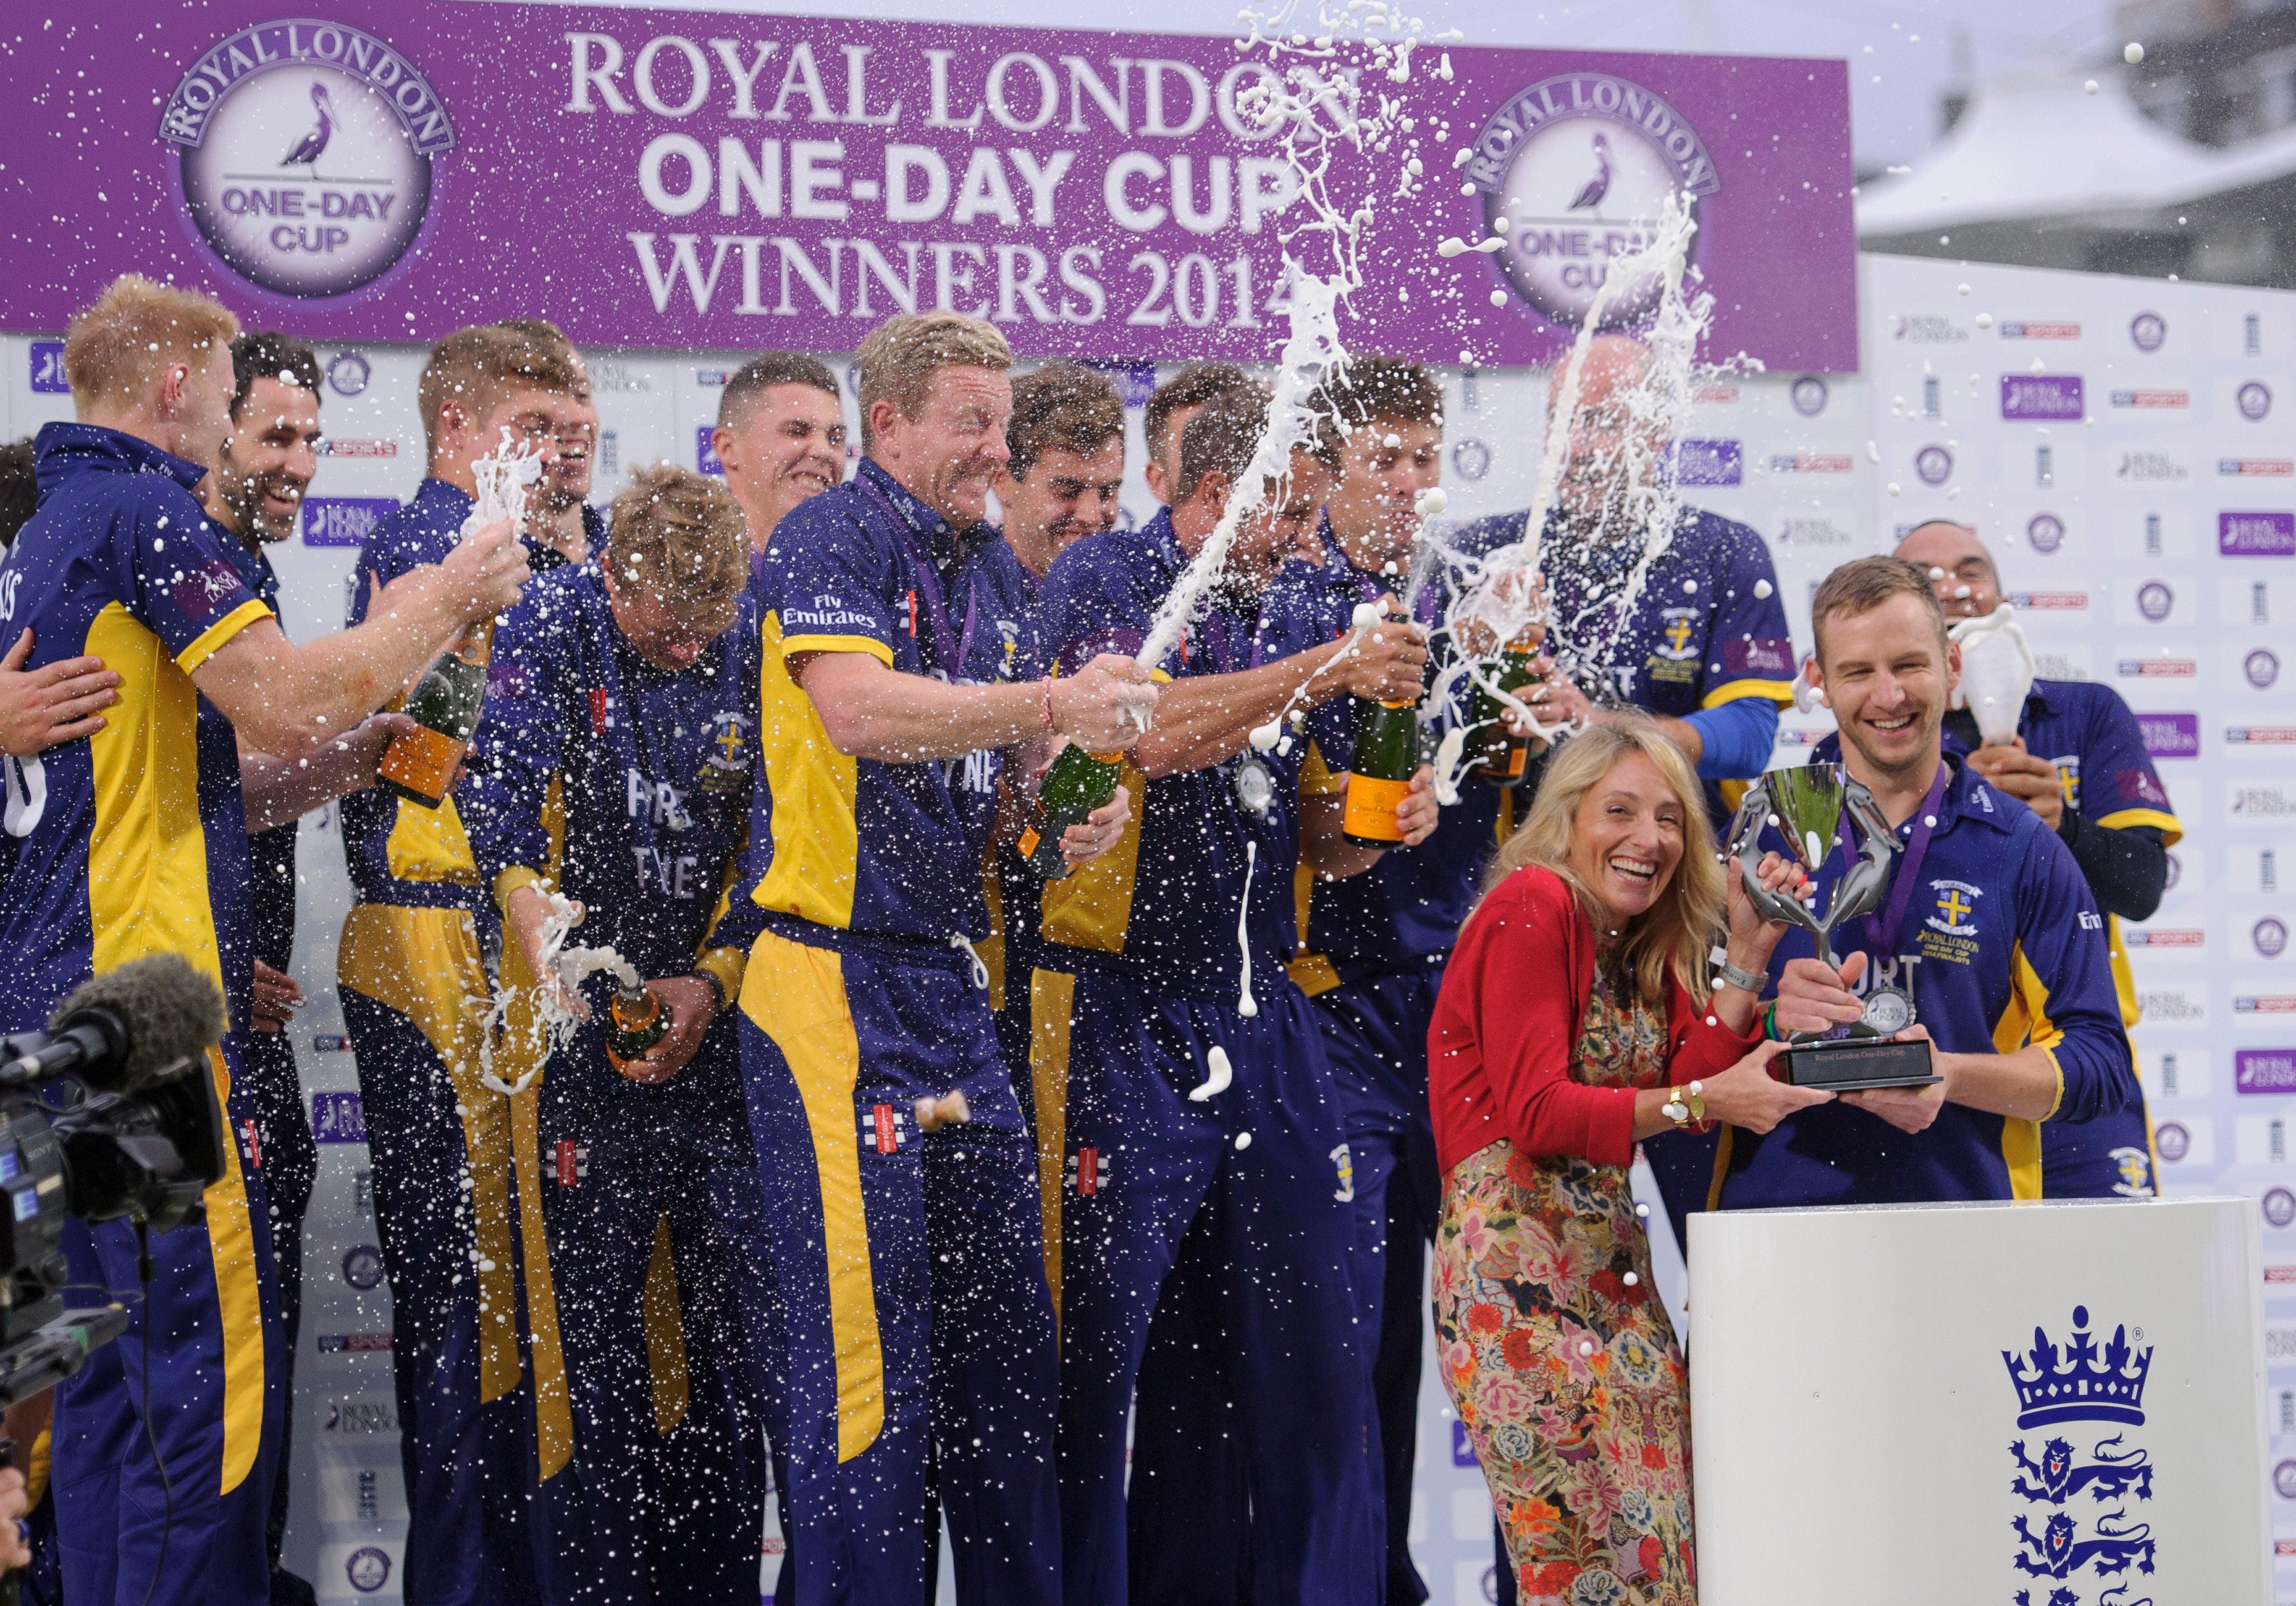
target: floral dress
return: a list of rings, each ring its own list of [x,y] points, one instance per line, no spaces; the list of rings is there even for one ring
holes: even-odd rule
[[[1653,1289],[1648,1247],[1624,1169],[1569,1156],[1529,1157],[1503,1138],[1458,1163],[1446,1180],[1434,1266],[1433,1297],[1442,1380],[1468,1431],[1502,1523],[1524,1606],[1694,1606],[1686,1370],[1668,1316]],[[1568,1075],[1585,1086],[1641,1088],[1663,1086],[1667,1053],[1665,1014],[1639,1004],[1622,1009],[1607,980],[1597,979]]]

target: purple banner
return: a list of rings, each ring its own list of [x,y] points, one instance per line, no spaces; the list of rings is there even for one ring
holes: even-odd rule
[[[2296,1093],[2296,1050],[2287,1049],[2237,1050],[2234,1059],[2234,1086],[2236,1093],[2245,1094],[2276,1094]]]
[[[2199,722],[2197,714],[2139,712],[2136,715],[2146,755],[2154,758],[2196,758],[2200,751]]]
[[[1685,438],[1677,443],[1677,479],[1684,486],[1738,486],[1743,482],[1742,447],[1737,439],[1709,439]]]
[[[1271,357],[1282,335],[1283,232],[1305,220],[1291,169],[1251,115],[1250,88],[1267,68],[1226,38],[705,13],[325,0],[279,10],[253,0],[123,0],[22,35],[0,59],[0,84],[20,112],[0,133],[7,326],[54,332],[114,274],[131,270],[212,288],[249,322],[330,341],[427,339],[476,320],[546,314],[579,341],[656,348],[851,349],[875,323],[899,308],[950,306],[996,320],[1023,353],[1136,361]],[[1401,96],[1414,123],[1388,151],[1332,176],[1335,199],[1373,209],[1349,343],[1442,363],[1525,364],[1549,356],[1669,192],[1696,197],[1696,265],[1717,296],[1711,348],[1792,372],[1857,368],[1847,70],[1843,61],[1449,47],[1414,51],[1407,82],[1292,53],[1333,82],[1330,116],[1378,95]],[[1504,251],[1439,258],[1442,238],[1484,239],[1502,214],[1512,223]],[[1300,234],[1292,249],[1322,272],[1321,242]]]
[[[2296,513],[2283,512],[2219,512],[2219,554],[2225,556],[2284,557],[2296,555]]]
[[[2082,377],[2064,374],[2032,375],[2004,374],[2000,381],[2001,415],[2004,420],[2078,421],[2084,415]]]

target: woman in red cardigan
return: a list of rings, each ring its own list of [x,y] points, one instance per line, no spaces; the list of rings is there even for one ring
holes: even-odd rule
[[[1784,924],[1762,922],[1720,864],[1695,779],[1680,752],[1647,717],[1615,714],[1555,752],[1527,821],[1498,853],[1491,885],[1458,940],[1430,1028],[1431,1105],[1444,1190],[1432,1285],[1441,1372],[1488,1482],[1525,1606],[1694,1606],[1685,1362],[1651,1280],[1649,1252],[1628,1181],[1636,1142],[1677,1127],[1721,1120],[1758,1132],[1828,1095],[1773,1080],[1767,1067],[1781,1045],[1759,1043],[1758,992],[1727,981],[1710,996],[1709,953],[1727,916],[1727,967],[1759,986]],[[1762,866],[1766,886],[1800,885],[1799,873],[1772,859]]]

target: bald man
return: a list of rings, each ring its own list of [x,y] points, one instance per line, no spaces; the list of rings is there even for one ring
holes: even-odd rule
[[[1945,740],[1966,750],[1972,769],[2025,803],[2068,845],[2106,920],[2111,963],[2123,1021],[2133,1027],[2139,1012],[2118,920],[2146,920],[2156,911],[2167,882],[2168,851],[2182,834],[2131,709],[2112,688],[2092,683],[2036,679],[2025,701],[2014,745],[1986,746],[1970,710],[1956,709],[1946,714]],[[2084,1124],[2043,1123],[2044,1198],[2154,1196],[2156,1179],[2149,1118],[2141,1097],[2113,1115]],[[1919,525],[1898,544],[1896,554],[1926,569],[1949,621],[1987,616],[2001,601],[1998,569],[1973,528],[1942,520]]]
[[[1605,720],[1610,709],[1628,703],[1650,712],[1698,768],[1717,826],[1728,818],[1720,783],[1750,779],[1767,768],[1796,663],[1771,555],[1755,529],[1710,512],[1683,506],[1667,549],[1652,560],[1629,617],[1615,624],[1605,599],[1614,597],[1649,549],[1654,533],[1637,525],[1633,497],[1665,460],[1669,443],[1635,416],[1635,395],[1650,377],[1653,358],[1647,346],[1628,336],[1605,334],[1592,341],[1582,368],[1567,453],[1541,541],[1539,567],[1552,608],[1548,650],[1528,700],[1545,724]],[[1472,522],[1458,534],[1460,549],[1480,553],[1522,538],[1529,520],[1528,510]]]

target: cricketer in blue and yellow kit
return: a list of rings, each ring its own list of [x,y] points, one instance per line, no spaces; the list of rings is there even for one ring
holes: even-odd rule
[[[1295,874],[1295,916],[1300,938],[1290,975],[1313,1002],[1345,1113],[1359,1258],[1355,1287],[1359,1323],[1373,1339],[1372,1393],[1380,1445],[1391,1598],[1419,1583],[1409,1565],[1407,1536],[1423,1346],[1424,1249],[1438,1213],[1439,1184],[1427,1096],[1427,1035],[1451,946],[1475,900],[1483,870],[1511,818],[1512,791],[1480,783],[1471,772],[1425,842],[1390,848],[1369,872],[1339,880],[1314,875],[1303,862]],[[1323,563],[1288,563],[1263,602],[1263,658],[1286,657],[1347,634],[1356,606],[1398,589],[1397,580],[1357,569],[1325,518],[1320,531]],[[1354,701],[1337,698],[1309,713],[1300,786],[1308,794],[1335,791],[1353,761]],[[1447,587],[1424,586],[1415,615],[1430,627],[1440,623]],[[1451,706],[1434,709],[1427,733],[1437,741],[1463,717]]]
[[[1589,698],[1632,703],[1660,717],[1683,720],[1698,732],[1701,748],[1696,771],[1705,785],[1710,817],[1718,829],[1727,820],[1741,790],[1724,783],[1749,779],[1765,769],[1774,748],[1779,709],[1790,702],[1796,664],[1772,559],[1760,536],[1749,527],[1703,510],[1683,508],[1669,545],[1652,559],[1627,618],[1618,619],[1615,601],[1648,550],[1644,537],[1580,533],[1559,512],[1549,519],[1540,546],[1540,565],[1552,623],[1546,651]],[[1529,517],[1527,512],[1475,520],[1452,537],[1460,550],[1479,553],[1522,538]]]
[[[1033,996],[1032,1082],[1043,1182],[1046,1249],[1061,1323],[1061,1493],[1067,1600],[1074,1605],[1163,1599],[1184,1555],[1248,1554],[1253,1597],[1268,1602],[1376,1599],[1378,1557],[1371,1447],[1365,1442],[1367,1367],[1354,1318],[1350,1156],[1339,1099],[1309,1003],[1283,971],[1296,946],[1292,905],[1300,751],[1238,752],[1210,766],[1149,779],[1128,759],[1124,781],[1143,804],[1115,852],[1044,887]],[[1101,651],[1136,652],[1186,561],[1168,508],[1144,529],[1091,536],[1064,551],[1049,573],[1037,624],[1045,651],[1067,670]],[[1259,600],[1220,586],[1159,671],[1175,680],[1240,672],[1256,662]],[[1240,1430],[1250,1533],[1249,1545],[1198,1528],[1201,1490],[1168,1486],[1219,1463],[1193,1440]],[[1127,1539],[1126,1427],[1138,1377],[1140,1394]],[[1197,1101],[1218,1051],[1234,1078],[1226,1090]],[[1209,1513],[1233,1529],[1245,1510]],[[1163,1377],[1152,1396],[1144,1365]]]
[[[555,1347],[545,1342],[533,1355],[537,1388],[522,1389],[512,1226],[511,1110],[480,1080],[481,1032],[493,991],[482,952],[497,930],[455,798],[429,809],[377,786],[344,798],[340,813],[355,903],[341,928],[338,953],[339,996],[355,1054],[371,1150],[377,1230],[391,1293],[394,1369],[409,1519],[403,1577],[406,1598],[418,1606],[504,1606],[535,1596],[524,1513],[528,1446],[554,1428],[526,1420],[530,1410],[563,1421],[564,1380]],[[378,522],[360,552],[349,623],[365,619],[374,585],[445,560],[475,503],[470,495],[435,477],[422,481],[414,498]],[[553,549],[530,545],[529,562],[540,569],[563,562]],[[449,1185],[467,1173],[472,1187]]]
[[[266,1537],[284,1401],[269,1222],[250,1102],[236,1083],[251,996],[252,932],[246,819],[234,726],[196,692],[191,676],[218,650],[271,613],[243,580],[234,537],[212,527],[191,491],[208,471],[117,430],[52,422],[37,438],[40,505],[0,563],[0,625],[37,633],[29,668],[86,653],[119,674],[119,701],[94,735],[5,763],[8,876],[0,901],[0,943],[18,967],[0,1017],[0,1032],[39,1029],[62,996],[90,976],[154,953],[179,953],[223,988],[233,1028],[209,1060],[233,1135],[223,1177],[205,1192],[206,1219],[151,1238],[155,1278],[119,1342],[101,1348],[56,1392],[53,1483],[67,1591],[75,1601],[252,1602],[268,1599],[270,1569]],[[137,1287],[137,1240],[124,1220],[93,1227],[73,1220],[63,1238],[75,1282],[99,1290]]]
[[[562,1340],[572,1417],[570,1445],[542,1444],[531,1513],[541,1599],[556,1606],[640,1606],[650,1601],[754,1602],[762,1505],[761,1402],[753,1397],[740,1307],[748,1257],[739,1232],[723,1222],[721,1203],[755,1183],[731,1008],[709,1020],[688,1061],[655,1086],[631,1079],[609,1061],[601,1028],[612,979],[599,971],[583,988],[592,1016],[541,1066],[535,1119],[546,1272],[529,1231],[522,1243],[529,1291],[546,1275]],[[631,638],[597,564],[560,569],[535,582],[496,634],[477,766],[458,790],[480,877],[502,904],[521,887],[553,886],[586,911],[570,943],[612,948],[643,979],[688,979],[687,995],[729,1005],[739,992],[742,957],[709,938],[745,831],[757,724],[757,616],[745,595],[749,559],[728,510],[718,596],[694,599],[707,616],[673,651]],[[633,554],[645,537],[617,526]]]
[[[1868,964],[1852,989],[1862,996],[1879,981],[1905,989],[1938,1049],[1948,1053],[2008,1053],[2030,1045],[2045,1049],[2058,1077],[2054,1106],[2041,1120],[2014,1118],[1945,1102],[1928,1130],[1910,1135],[1870,1113],[1837,1102],[1798,1113],[1762,1137],[1726,1127],[1705,1138],[1669,1133],[1644,1146],[1677,1221],[1694,1209],[2041,1198],[2044,1127],[2051,1121],[2092,1122],[2122,1109],[2136,1096],[2128,1040],[2120,1017],[2103,919],[2070,852],[2030,809],[1948,757],[1940,765],[1947,777],[1933,815],[1918,807],[1899,827],[1890,892],[1913,875],[1893,952],[1874,953],[1871,918],[1836,926],[1832,938],[1838,959],[1866,953]],[[1815,951],[1811,935],[1799,925],[1788,931],[1772,957],[1771,977]],[[1850,861],[1846,840],[1837,840],[1816,878],[1819,909]],[[1812,751],[1813,763],[1836,760],[1841,739],[1831,734]],[[1785,851],[1774,828],[1766,828],[1765,845]]]
[[[2057,833],[2070,849],[2105,919],[2105,932],[2117,1003],[2124,1025],[2134,1028],[2140,1015],[2120,920],[2147,920],[2157,906],[2166,877],[2165,853],[2183,834],[2134,714],[2112,689],[2090,683],[2034,680],[2018,726],[2029,752],[2054,767],[2063,797]],[[2043,1197],[2152,1197],[2158,1188],[2149,1117],[2140,1087],[2126,1105],[2088,1122],[2051,1121],[2043,1127]],[[1949,745],[1973,751],[1981,739],[1972,716],[1962,709],[1946,715],[1945,735]]]
[[[755,931],[739,1002],[742,1063],[786,1332],[790,1536],[800,1603],[918,1600],[927,1589],[928,1481],[933,1477],[955,1542],[961,1601],[1049,1603],[1059,1599],[1059,1509],[1051,1459],[1057,1369],[1029,1138],[988,1008],[985,972],[967,950],[989,934],[980,872],[996,805],[996,754],[900,763],[840,753],[793,668],[821,654],[865,653],[902,676],[955,679],[964,658],[954,581],[977,536],[954,527],[871,458],[851,480],[803,502],[771,534],[755,585],[761,618],[760,720],[749,846],[721,941]],[[970,1119],[921,1132],[915,1102],[962,1092]]]

